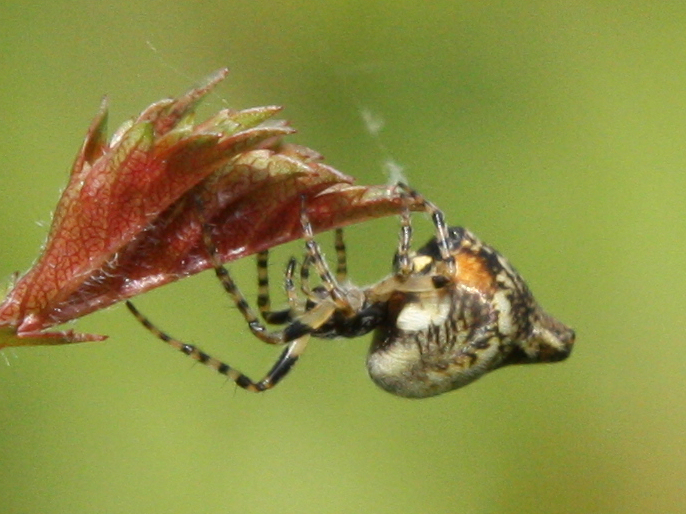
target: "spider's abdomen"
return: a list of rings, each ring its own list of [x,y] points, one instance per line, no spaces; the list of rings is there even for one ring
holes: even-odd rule
[[[432,396],[458,388],[505,364],[562,360],[570,353],[574,339],[573,331],[544,313],[538,306],[520,276],[502,256],[464,229],[451,227],[449,244],[456,266],[450,277],[440,258],[435,239],[416,252],[413,275],[404,284],[413,284],[405,288],[401,282],[388,301],[386,319],[376,329],[367,362],[369,374],[376,384],[390,392],[404,397],[417,398]],[[416,287],[423,282],[427,287]]]
[[[401,396],[419,398],[437,395],[465,385],[499,365],[503,361],[500,349],[501,341],[496,334],[497,322],[490,307],[479,294],[464,290],[451,288],[439,294],[435,291],[427,294],[398,294],[389,304],[389,315],[387,323],[376,329],[367,363],[371,378],[383,389]]]

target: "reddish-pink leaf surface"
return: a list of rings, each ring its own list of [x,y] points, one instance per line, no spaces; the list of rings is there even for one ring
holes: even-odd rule
[[[273,106],[236,111],[225,109],[200,124],[192,122],[196,105],[227,73],[222,69],[203,85],[174,100],[163,100],[148,107],[137,119],[120,127],[107,143],[105,133],[107,113],[105,104],[91,125],[54,214],[48,238],[36,264],[16,282],[0,306],[0,347],[102,340],[106,336],[49,329],[115,303],[211,267],[201,236],[200,216],[213,227],[212,236],[225,262],[301,237],[300,214],[304,205],[316,232],[400,212],[403,200],[393,186],[352,186],[353,179],[320,162],[320,156],[310,149],[283,143],[282,137],[294,131],[283,122],[266,122],[281,109]]]

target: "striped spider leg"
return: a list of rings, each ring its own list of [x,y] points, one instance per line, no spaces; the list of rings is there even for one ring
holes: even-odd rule
[[[345,279],[347,275],[347,263],[345,246],[341,229],[336,230],[335,246],[337,257],[336,278],[331,274],[319,246],[314,240],[311,226],[304,210],[301,219],[307,243],[306,262],[302,269],[305,276],[312,262],[319,272],[322,282],[326,284],[326,289],[317,288],[311,293],[306,283],[304,289],[313,298],[320,300],[315,304],[309,298],[304,310],[298,307],[299,302],[295,290],[293,275],[297,264],[294,258],[290,259],[286,270],[284,283],[289,302],[289,309],[272,312],[269,291],[268,268],[268,251],[257,253],[258,285],[258,306],[261,316],[267,323],[286,325],[283,331],[270,332],[259,320],[243,295],[238,288],[226,267],[219,260],[218,253],[210,234],[210,227],[203,222],[203,240],[212,261],[216,276],[247,322],[250,329],[257,338],[268,344],[286,344],[287,346],[275,364],[263,379],[256,382],[235,368],[211,356],[195,346],[176,339],[159,328],[138,310],[130,301],[126,302],[127,307],[142,325],[157,337],[183,353],[227,376],[242,388],[254,392],[260,392],[274,387],[288,372],[303,352],[312,333],[317,334],[319,327],[327,321],[336,308],[350,312],[354,309],[349,303],[349,294],[340,288],[337,282]]]
[[[269,251],[265,250],[256,255],[258,283],[258,291],[257,304],[261,315],[265,322],[271,324],[282,325],[292,321],[295,316],[294,313],[298,311],[298,299],[293,282],[293,274],[298,261],[293,257],[289,260],[284,277],[284,284],[288,299],[289,308],[277,311],[271,311],[271,299],[269,289],[268,260]],[[336,228],[334,246],[336,253],[336,279],[340,284],[347,279],[347,255],[342,228]],[[301,292],[309,299],[313,294],[309,286],[309,270],[311,263],[311,257],[307,255],[301,267]],[[307,307],[308,311],[314,305]]]
[[[176,339],[160,329],[138,310],[130,301],[126,302],[127,307],[140,323],[154,335],[186,355],[226,376],[239,386],[251,392],[262,392],[275,386],[288,372],[307,346],[309,334],[294,335],[281,332],[269,332],[259,320],[238,288],[227,270],[220,262],[207,225],[203,223],[203,239],[212,260],[216,276],[247,322],[250,329],[257,338],[268,344],[288,344],[277,361],[264,378],[256,382],[237,369],[211,356],[195,346]],[[290,259],[285,275],[285,286],[291,307],[283,311],[271,311],[268,290],[267,266],[268,258],[268,251],[257,254],[258,272],[258,284],[260,292],[258,301],[260,313],[268,324],[285,324],[292,316],[292,311],[297,300],[294,290],[293,275],[296,264],[295,259]]]
[[[267,270],[268,253],[264,252],[257,256],[259,313],[267,323],[285,325],[282,330],[270,332],[257,318],[217,255],[208,226],[203,229],[203,238],[222,286],[231,297],[256,337],[266,343],[286,345],[277,362],[262,380],[254,382],[236,369],[211,357],[195,347],[172,338],[157,328],[129,303],[129,308],[143,325],[155,335],[184,353],[226,375],[242,388],[257,392],[271,388],[285,376],[305,350],[309,338],[357,337],[375,331],[367,360],[368,371],[374,383],[393,394],[413,398],[433,396],[465,385],[490,371],[509,364],[558,361],[568,357],[574,342],[574,332],[544,312],[538,305],[521,277],[503,256],[464,228],[447,226],[440,209],[407,186],[400,184],[398,189],[430,216],[435,228],[435,236],[417,251],[411,251],[412,229],[408,207],[401,214],[401,230],[392,273],[373,285],[361,288],[346,282],[347,260],[341,231],[336,232],[337,274],[332,274],[316,240],[304,208],[300,216],[306,252],[300,271],[302,300],[296,290],[293,279],[297,265],[295,259],[289,260],[284,279],[289,308],[279,311],[271,311]],[[321,283],[313,288],[308,281],[311,268],[316,271]]]

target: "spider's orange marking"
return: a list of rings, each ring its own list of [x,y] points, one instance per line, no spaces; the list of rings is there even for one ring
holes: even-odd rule
[[[457,275],[457,280],[465,286],[474,288],[485,293],[495,291],[495,278],[482,258],[471,253],[460,252],[456,257],[456,261],[458,270]]]

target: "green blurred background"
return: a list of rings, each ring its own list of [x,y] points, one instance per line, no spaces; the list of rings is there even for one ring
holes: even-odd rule
[[[564,364],[507,368],[463,390],[421,402],[399,399],[378,390],[366,376],[364,361],[369,339],[314,342],[294,372],[279,388],[261,396],[248,394],[154,340],[119,306],[78,321],[79,330],[110,334],[107,343],[5,350],[0,357],[0,512],[5,513],[609,513],[684,512],[686,472],[685,226],[686,208],[686,4],[679,2],[300,1],[184,2],[4,2],[0,8],[0,159],[0,276],[27,269],[37,254],[69,167],[103,93],[110,95],[112,128],[160,97],[179,94],[215,69],[229,65],[232,75],[205,103],[205,115],[220,108],[280,104],[300,132],[293,140],[322,151],[330,164],[366,183],[384,183],[383,161],[390,156],[403,165],[410,182],[443,208],[452,224],[465,225],[509,257],[526,278],[544,307],[578,330],[576,351]],[[254,340],[209,273],[145,295],[137,304],[171,333],[202,346],[254,376],[266,371],[277,352]],[[351,228],[348,234],[351,273],[358,283],[374,282],[388,272],[397,236],[397,221],[390,218]],[[249,259],[232,266],[246,292],[253,294],[254,265]],[[371,137],[360,118],[365,108],[386,120],[379,140]],[[299,245],[278,250],[274,281],[287,258]],[[429,237],[431,225],[417,217],[419,239]]]

